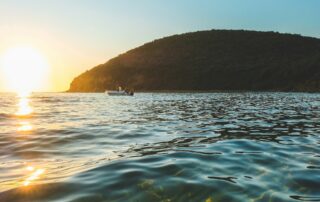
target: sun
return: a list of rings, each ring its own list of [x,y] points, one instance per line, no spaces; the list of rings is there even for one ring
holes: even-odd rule
[[[1,60],[1,68],[3,72],[6,85],[9,91],[13,91],[19,94],[25,94],[42,89],[46,81],[49,68],[49,66],[45,58],[40,53],[40,52],[33,48],[28,46],[20,46],[18,47],[14,47],[9,49],[2,55]]]

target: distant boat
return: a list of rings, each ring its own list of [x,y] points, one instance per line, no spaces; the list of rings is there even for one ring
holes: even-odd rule
[[[123,90],[122,89],[120,86],[119,89],[116,91],[106,91],[106,93],[110,96],[133,96],[134,94],[134,92],[133,91],[129,91]]]

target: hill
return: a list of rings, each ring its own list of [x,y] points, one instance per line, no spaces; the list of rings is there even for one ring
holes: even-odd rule
[[[108,89],[115,89],[118,85],[140,91],[169,90],[208,90],[229,91],[233,90],[268,91],[320,91],[320,39],[289,34],[283,34],[272,32],[263,32],[236,30],[210,30],[176,35],[152,41],[118,56],[81,74],[72,81],[69,92],[102,92]]]

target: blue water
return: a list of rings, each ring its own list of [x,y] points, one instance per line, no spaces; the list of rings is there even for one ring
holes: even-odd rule
[[[133,97],[112,97],[102,94],[35,93],[27,97],[19,97],[14,94],[0,94],[0,202],[82,201],[80,202],[131,201],[216,201],[320,201],[320,94],[288,93],[138,93]]]

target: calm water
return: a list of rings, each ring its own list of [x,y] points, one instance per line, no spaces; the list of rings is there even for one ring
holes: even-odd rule
[[[61,201],[192,201],[320,201],[320,94],[264,93],[237,93],[187,94],[143,93],[130,97],[109,97],[104,94],[59,94],[33,94],[29,97],[20,98],[12,94],[0,94],[0,202]]]

